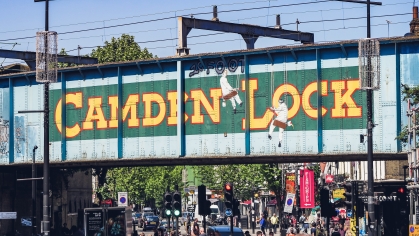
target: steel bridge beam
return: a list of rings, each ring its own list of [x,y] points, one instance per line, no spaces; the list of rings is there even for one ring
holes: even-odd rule
[[[254,44],[259,36],[299,41],[305,44],[314,43],[314,33],[309,33],[297,31],[286,30],[279,28],[262,27],[262,26],[242,24],[233,23],[216,21],[182,17],[178,17],[178,42],[177,55],[189,55],[189,48],[187,48],[187,36],[192,28],[207,30],[241,34],[247,45],[247,49],[254,49]]]
[[[20,59],[25,61],[30,68],[31,70],[35,70],[36,58],[36,52],[21,51],[0,49],[0,58],[7,58]],[[85,57],[71,56],[58,55],[58,62],[66,63],[81,64],[98,64],[98,59],[96,58]]]

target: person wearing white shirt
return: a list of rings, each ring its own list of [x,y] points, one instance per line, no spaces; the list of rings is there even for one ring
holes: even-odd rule
[[[275,120],[284,123],[286,126],[286,124],[288,117],[288,108],[284,101],[285,100],[280,99],[278,102],[278,107],[271,107],[271,110],[275,112],[276,115],[275,119],[273,119],[270,125],[268,136],[268,137],[271,141],[273,132],[276,126],[274,124]],[[279,142],[278,147],[281,147],[281,144],[283,140],[284,128],[279,127]]]
[[[225,105],[225,100],[229,100],[231,101],[234,113],[236,113],[236,103],[242,106],[243,103],[240,98],[237,91],[237,88],[233,88],[229,83],[226,76],[227,76],[227,70],[224,70],[224,71],[220,79],[220,84],[222,92],[223,104],[223,108]],[[237,94],[229,98],[227,96],[233,92],[237,92],[235,93]]]

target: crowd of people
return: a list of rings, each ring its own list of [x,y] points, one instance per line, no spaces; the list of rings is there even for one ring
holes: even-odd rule
[[[318,213],[309,217],[304,214],[297,218],[293,215],[288,214],[284,215],[281,219],[274,213],[269,217],[266,210],[260,215],[261,216],[256,218],[256,223],[258,223],[260,230],[256,236],[268,236],[267,231],[269,232],[269,236],[276,234],[278,229],[281,230],[286,230],[286,236],[304,235],[317,236],[353,236],[352,232],[349,228],[348,221],[344,218],[337,222],[331,222],[329,226],[329,232],[326,228],[326,224],[323,217]]]

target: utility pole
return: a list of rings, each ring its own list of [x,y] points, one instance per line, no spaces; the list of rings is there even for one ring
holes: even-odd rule
[[[44,117],[44,152],[43,175],[43,216],[41,226],[41,232],[45,235],[50,235],[50,217],[49,192],[50,194],[49,185],[49,84],[51,80],[56,81],[56,68],[49,68],[52,64],[48,61],[50,52],[48,48],[52,45],[55,46],[56,42],[49,42],[50,35],[48,31],[49,31],[49,0],[34,0],[34,2],[38,2],[45,1],[45,24],[44,53],[44,66],[43,71],[38,68],[37,64],[37,82],[44,82],[44,111],[43,109]],[[38,73],[38,69],[39,69],[39,74],[45,75],[39,79]],[[56,50],[54,54],[56,59]],[[50,77],[53,76],[54,78]]]
[[[375,126],[372,119],[373,117],[373,109],[372,104],[373,94],[372,92],[373,86],[372,76],[368,74],[367,78],[370,79],[371,77],[371,81],[367,81],[367,86],[365,87],[367,91],[367,129],[367,161],[368,177],[367,175],[368,183],[367,197],[368,209],[368,218],[369,222],[368,227],[368,236],[375,236],[376,234],[377,223],[375,218],[374,203],[374,186],[373,155],[373,127]],[[370,7],[371,4],[378,5],[382,5],[382,2],[372,2],[369,0],[365,1],[343,0],[335,0],[337,1],[357,3],[367,4],[367,38],[370,39],[371,38]],[[371,54],[367,60],[366,70],[370,72],[366,73],[371,73],[372,69]]]
[[[32,180],[32,234],[35,235],[37,234],[36,225],[37,225],[36,216],[36,200],[37,198],[36,193],[37,187],[36,180]],[[32,179],[36,178],[37,172],[36,174],[35,158],[35,154],[37,148],[39,148],[35,145],[33,149],[32,168]]]

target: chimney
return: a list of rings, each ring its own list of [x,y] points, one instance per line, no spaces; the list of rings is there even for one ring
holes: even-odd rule
[[[418,8],[419,7],[415,6],[413,8],[413,18],[411,22],[410,23],[410,30],[411,36],[419,36],[419,25],[418,12]]]

